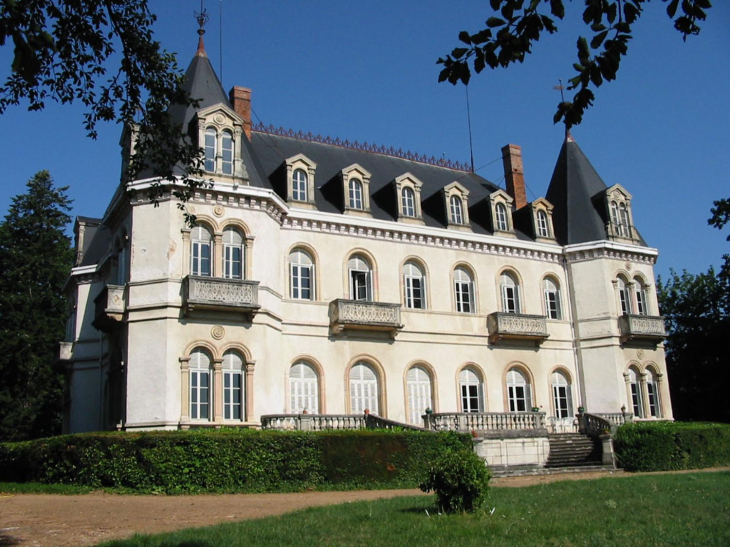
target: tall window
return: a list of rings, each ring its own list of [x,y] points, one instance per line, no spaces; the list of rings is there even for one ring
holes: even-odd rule
[[[233,351],[224,353],[223,360],[223,407],[225,420],[244,420],[243,407],[243,359],[239,353]]]
[[[318,377],[316,372],[312,366],[304,361],[299,361],[290,368],[289,378],[290,388],[290,402],[291,412],[298,413],[305,411],[312,413],[319,413],[319,396]]]
[[[425,290],[425,277],[423,272],[419,266],[412,262],[407,262],[404,267],[404,299],[406,308],[413,309],[426,309]]]
[[[409,423],[416,425],[423,426],[423,421],[422,417],[425,413],[426,409],[432,408],[432,394],[431,379],[426,369],[420,366],[414,366],[408,370],[407,377],[408,404],[409,410]]]
[[[619,235],[623,237],[630,237],[630,231],[629,222],[628,209],[625,203],[621,203],[619,207]]]
[[[647,369],[647,387],[648,397],[650,416],[658,418],[661,418],[661,412],[660,397],[658,387],[657,375],[650,369]]]
[[[514,368],[507,373],[507,381],[509,408],[509,412],[525,412],[531,409],[531,394],[530,385],[521,371]]]
[[[292,181],[293,188],[292,189],[292,199],[298,201],[307,201],[307,188],[308,182],[307,175],[303,169],[296,169],[293,174]]]
[[[450,200],[450,206],[451,222],[455,224],[463,224],[462,201],[460,197],[456,196],[451,196],[449,202]]]
[[[214,128],[208,128],[205,132],[205,170],[211,172],[215,172],[216,166],[217,140],[217,134]]]
[[[511,274],[507,273],[503,273],[500,278],[502,301],[502,310],[507,313],[520,313],[521,309],[520,305],[519,290],[519,286]]]
[[[562,314],[560,292],[557,282],[551,278],[544,278],[543,285],[546,316],[551,319],[562,319]]]
[[[372,301],[372,273],[369,264],[361,257],[356,255],[350,258],[348,262],[348,269],[350,288],[350,300]]]
[[[118,248],[116,272],[116,281],[115,279],[117,285],[124,285],[127,281],[128,264],[127,251],[124,240],[118,241]]]
[[[352,178],[354,179],[349,179],[348,185],[349,189],[349,207],[353,209],[362,210],[363,208],[363,189],[361,181],[358,179]]]
[[[621,310],[620,309],[622,315],[630,314],[632,310],[631,305],[631,296],[628,284],[623,277],[618,277],[617,284],[619,295],[620,306]]]
[[[222,134],[222,173],[226,175],[233,175],[233,139],[232,134],[225,129]]]
[[[210,399],[210,359],[207,353],[197,349],[192,352],[189,363],[190,371],[190,417],[194,420],[208,420],[210,417],[209,413]]]
[[[223,233],[224,267],[224,278],[231,279],[243,279],[244,253],[243,238],[240,232],[232,228],[226,228]]]
[[[646,288],[640,279],[636,278],[634,281],[636,302],[637,313],[640,315],[648,315],[648,305]]]
[[[211,276],[212,237],[210,231],[205,227],[199,225],[192,229],[191,234],[191,244],[192,248],[191,257],[191,267],[190,269],[191,275],[200,276]]]
[[[501,203],[497,203],[495,207],[496,215],[496,229],[502,231],[508,231],[507,211],[505,205]]]
[[[464,268],[457,268],[454,272],[454,284],[456,308],[456,312],[467,313],[475,313],[474,298],[474,290],[473,281],[470,274]]]
[[[483,386],[480,377],[476,371],[468,367],[461,370],[459,374],[459,381],[461,401],[461,406],[462,412],[484,412],[483,399]]]
[[[544,211],[540,210],[537,213],[537,232],[539,237],[549,237],[548,220],[547,215]]]
[[[290,273],[290,294],[292,299],[312,300],[314,296],[314,264],[308,253],[300,249],[296,249],[289,255]]]
[[[618,203],[614,201],[611,201],[610,206],[610,211],[612,223],[619,229],[620,225],[620,221]]]
[[[573,416],[571,385],[566,377],[563,373],[557,371],[552,374],[552,387],[555,415],[558,418],[569,418]]]
[[[411,188],[406,187],[402,189],[401,195],[402,197],[402,207],[403,215],[409,217],[415,217],[415,194]]]
[[[379,388],[377,375],[371,367],[364,362],[359,362],[351,368],[349,377],[351,409],[352,414],[358,414],[363,413],[366,408],[373,414],[379,414],[378,399],[378,394]]]
[[[642,396],[641,392],[641,388],[639,380],[639,375],[634,368],[629,368],[629,379],[632,409],[635,417],[640,418],[644,417]]]

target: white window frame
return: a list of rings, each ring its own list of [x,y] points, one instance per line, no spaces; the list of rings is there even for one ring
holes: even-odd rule
[[[315,279],[314,275],[315,267],[314,261],[308,252],[302,249],[295,249],[290,253],[289,260],[289,270],[290,280],[289,285],[291,298],[301,300],[315,300]],[[309,287],[303,287],[306,279],[309,283]]]
[[[552,388],[554,408],[554,414],[556,418],[561,419],[569,418],[573,417],[572,388],[571,384],[565,374],[559,371],[555,371],[552,375]]]
[[[190,383],[189,387],[190,413],[191,420],[198,421],[210,421],[212,417],[213,402],[211,396],[213,392],[212,387],[211,360],[207,353],[201,350],[195,350],[191,353],[189,365],[189,371]]]
[[[245,388],[244,361],[242,356],[236,352],[231,351],[225,353],[223,357],[222,373],[223,379],[223,404],[224,420],[229,421],[245,421],[245,407],[244,400]]]
[[[496,222],[496,226],[497,230],[502,231],[509,231],[509,225],[507,217],[507,211],[506,206],[500,202],[495,205]]]
[[[521,314],[521,308],[519,284],[512,274],[506,272],[500,275],[500,281],[502,300],[502,311],[506,313],[517,314]]]
[[[549,225],[546,211],[541,210],[537,210],[537,228],[538,236],[540,237],[549,238]]]
[[[407,262],[404,266],[403,276],[404,282],[404,299],[405,307],[409,309],[427,309],[426,296],[426,279],[421,267],[413,262]]]
[[[377,371],[367,362],[360,361],[353,365],[349,372],[350,405],[352,414],[362,414],[366,409],[375,415],[379,414],[379,398],[380,382]],[[371,373],[373,377],[371,379],[367,371]]]
[[[647,293],[646,288],[642,281],[636,278],[634,281],[636,304],[636,311],[638,315],[642,315],[646,316],[649,315]]]
[[[460,313],[475,313],[474,282],[472,276],[463,267],[459,267],[454,270],[454,288],[456,311]]]
[[[461,411],[471,413],[484,412],[484,389],[480,374],[470,367],[466,367],[459,372],[459,394],[461,402]]]
[[[245,279],[245,253],[244,236],[235,228],[228,227],[224,230],[222,239],[223,247],[223,277],[226,279]],[[238,259],[234,258],[237,250],[239,255]],[[238,265],[238,273],[235,272],[235,265]]]
[[[308,175],[304,169],[296,168],[292,174],[292,199],[295,201],[308,202]]]
[[[658,382],[655,373],[649,369],[646,370],[647,376],[647,390],[650,416],[654,418],[662,418],[661,401]]]
[[[461,198],[456,195],[452,195],[449,199],[450,205],[451,223],[460,225],[464,223],[463,212],[463,203]]]
[[[198,225],[191,230],[191,260],[190,271],[191,275],[196,276],[211,277],[213,274],[213,239],[211,231],[206,226]],[[203,236],[207,233],[207,239]]]
[[[531,386],[529,380],[523,372],[512,367],[507,374],[507,385],[509,412],[526,412],[531,411],[532,405]],[[525,408],[520,409],[521,405]]]
[[[221,133],[221,155],[222,161],[221,166],[222,174],[232,176],[234,167],[234,156],[235,142],[232,133],[228,130],[223,130]]]
[[[624,278],[619,276],[617,279],[617,284],[619,300],[620,309],[621,315],[625,315],[632,314],[633,308],[631,298],[631,291],[629,287],[629,283]]]
[[[309,362],[301,360],[295,363],[290,367],[289,376],[290,408],[290,412],[295,413],[301,413],[305,411],[309,413],[319,413],[319,376],[316,369]]]
[[[401,204],[403,216],[411,218],[415,218],[416,214],[415,201],[415,193],[413,189],[407,186],[402,188],[401,193]]]
[[[363,199],[363,183],[357,178],[350,178],[348,182],[349,200],[349,208],[356,210],[364,210]]]
[[[432,390],[432,382],[431,375],[423,366],[415,365],[408,370],[406,378],[409,415],[409,423],[423,427],[423,416],[426,410],[433,407]]]
[[[545,313],[547,318],[552,319],[559,320],[563,319],[562,314],[562,309],[560,285],[552,278],[546,277],[543,281],[543,289],[545,308]]]
[[[630,402],[633,413],[636,418],[644,418],[643,401],[643,396],[641,388],[640,374],[634,368],[629,368],[629,379],[631,400]]]
[[[365,301],[373,301],[373,290],[372,269],[369,263],[361,255],[353,255],[348,261],[348,277],[350,296],[350,300]]]
[[[216,172],[218,137],[217,131],[214,128],[210,127],[205,130],[204,136],[205,154],[204,166],[206,172]]]

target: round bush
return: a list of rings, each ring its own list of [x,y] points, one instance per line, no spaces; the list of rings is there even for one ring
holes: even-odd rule
[[[472,512],[483,506],[487,499],[489,481],[491,477],[484,461],[474,453],[462,451],[463,452],[451,452],[439,458],[429,469],[427,478],[419,487],[425,492],[435,491],[439,508],[446,513],[467,512]]]

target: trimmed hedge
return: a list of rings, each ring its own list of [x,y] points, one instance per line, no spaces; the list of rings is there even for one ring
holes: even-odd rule
[[[619,465],[629,471],[648,471],[694,469],[730,465],[730,424],[693,423],[689,422],[638,422],[620,426],[614,439],[614,447]]]
[[[399,432],[379,430],[366,430],[331,432],[288,432],[245,430],[215,431],[200,431],[129,433],[100,433],[69,435],[24,442],[0,444],[0,482],[23,482],[58,483],[172,493],[191,492],[265,492],[327,489],[416,487],[425,477],[430,463],[450,451],[472,451],[472,442],[468,435],[449,433]]]

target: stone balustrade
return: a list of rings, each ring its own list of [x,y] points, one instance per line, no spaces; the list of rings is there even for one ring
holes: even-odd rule
[[[123,320],[123,316],[126,309],[126,292],[124,286],[112,285],[106,285],[95,299],[95,313],[92,325],[97,329],[106,332],[110,331]]]
[[[538,345],[548,338],[546,316],[508,313],[502,312],[495,312],[490,314],[487,320],[487,324],[490,342],[496,344],[505,339],[512,340],[522,340],[531,341]]]
[[[309,414],[278,414],[261,416],[262,429],[311,431],[334,430],[359,429],[366,427],[366,419],[365,415],[331,415]]]
[[[607,420],[617,426],[621,426],[625,423],[633,421],[634,415],[631,413],[622,413],[593,413],[597,416]]]
[[[333,334],[338,334],[347,329],[363,329],[389,332],[394,337],[403,326],[401,322],[401,304],[336,299],[330,303],[329,314]]]
[[[183,288],[184,301],[186,312],[190,312],[196,309],[208,309],[224,311],[240,312],[253,317],[260,307],[258,303],[258,281],[218,278],[198,276],[188,276],[184,279]]]
[[[479,433],[495,433],[516,432],[522,434],[532,431],[546,434],[545,412],[512,412],[510,413],[445,413],[427,414],[423,416],[425,428],[430,430],[443,431],[473,431]]]
[[[579,432],[579,422],[575,417],[561,418],[551,416],[546,418],[546,427],[550,433],[575,433]]]
[[[619,318],[619,325],[623,341],[642,340],[657,343],[661,342],[666,337],[666,333],[664,317],[660,316],[653,316],[630,314],[625,314]]]

